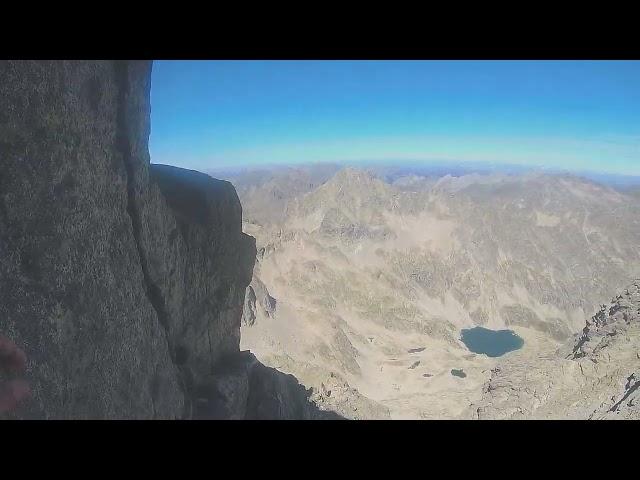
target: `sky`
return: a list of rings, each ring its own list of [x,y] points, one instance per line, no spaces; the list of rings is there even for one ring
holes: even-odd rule
[[[434,162],[484,162],[635,175],[640,175],[640,61],[264,61],[154,61],[152,77],[150,150],[152,161],[200,170],[245,166],[323,162],[369,163]]]

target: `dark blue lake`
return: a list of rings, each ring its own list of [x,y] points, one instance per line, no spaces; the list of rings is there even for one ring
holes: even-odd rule
[[[473,327],[475,328],[461,330],[461,340],[471,352],[484,354],[490,357],[498,357],[504,355],[505,353],[519,349],[523,346],[524,340],[511,330],[492,330],[481,327]]]

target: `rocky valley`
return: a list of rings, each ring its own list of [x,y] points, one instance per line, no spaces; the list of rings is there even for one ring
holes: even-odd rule
[[[613,360],[596,364],[599,373],[587,381],[577,372],[593,370],[595,364],[557,353],[573,346],[584,327],[603,302],[625,291],[640,274],[640,205],[633,196],[583,178],[539,173],[442,175],[435,176],[401,175],[389,180],[374,169],[324,166],[285,169],[254,176],[243,174],[229,179],[236,184],[244,209],[244,231],[257,239],[256,267],[245,300],[241,345],[267,364],[293,374],[333,409],[348,418],[492,418],[513,416],[554,418],[598,416],[587,407],[571,406],[572,399],[619,395],[637,374],[638,362],[635,327],[636,312],[628,309],[631,327],[619,330],[607,353]],[[480,326],[490,330],[510,329],[523,340],[523,347],[495,358],[470,351],[460,339],[462,330]],[[534,398],[554,398],[542,409],[523,392],[536,392]],[[513,385],[522,393],[512,394],[503,385]]]

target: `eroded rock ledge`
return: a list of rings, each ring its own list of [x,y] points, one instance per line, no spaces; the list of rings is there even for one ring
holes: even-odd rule
[[[197,172],[149,163],[149,153],[151,61],[1,61],[0,70],[0,332],[22,347],[29,359],[27,375],[34,396],[14,414],[14,418],[310,418],[332,417],[316,408],[294,378],[260,365],[252,355],[239,351],[240,324],[245,290],[251,280],[256,240],[241,232],[242,209],[233,185]]]

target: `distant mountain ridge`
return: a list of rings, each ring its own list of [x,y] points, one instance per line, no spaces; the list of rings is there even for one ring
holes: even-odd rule
[[[495,163],[496,162],[434,161],[404,161],[400,159],[391,163],[377,162],[345,162],[301,164],[287,164],[232,167],[205,170],[216,178],[223,178],[231,181],[250,182],[256,184],[271,178],[279,177],[293,171],[306,172],[313,176],[325,177],[325,181],[334,173],[343,168],[351,168],[369,171],[387,183],[393,183],[400,178],[410,176],[435,179],[447,176],[460,177],[473,174],[482,175],[496,174],[515,176],[532,173],[575,177],[605,185],[618,190],[640,188],[640,175],[608,173],[604,172],[524,165]]]
[[[238,189],[244,209],[244,230],[256,237],[259,252],[254,275],[276,301],[276,311],[267,319],[258,313],[252,326],[243,325],[243,341],[261,360],[296,375],[307,386],[319,385],[330,372],[340,376],[361,394],[390,409],[393,418],[452,418],[462,414],[487,380],[488,361],[471,355],[459,341],[459,329],[479,325],[489,328],[513,328],[524,338],[527,356],[538,343],[541,349],[556,348],[578,330],[601,302],[640,274],[640,204],[636,198],[607,186],[572,175],[529,172],[518,175],[499,173],[442,176],[435,180],[424,177],[397,177],[390,183],[373,170],[346,167],[313,189],[310,183],[293,190],[278,206],[282,214],[275,223],[260,214],[273,205],[258,187]],[[408,351],[426,345],[426,349],[401,368]],[[465,379],[452,379],[450,371],[464,366]],[[277,184],[297,181],[287,172],[287,181],[276,179]],[[304,363],[317,369],[301,371]]]

